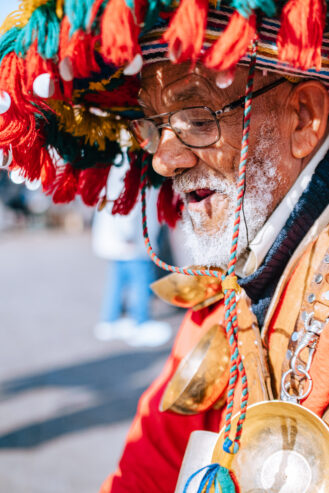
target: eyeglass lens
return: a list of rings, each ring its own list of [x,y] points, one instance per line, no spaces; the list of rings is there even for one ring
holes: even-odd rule
[[[141,148],[150,153],[150,154],[154,154],[157,150],[160,139],[159,131],[155,124],[151,120],[142,119],[138,120],[131,121],[131,128],[135,137]]]
[[[196,108],[189,108],[180,110],[171,115],[169,120],[172,128],[183,143],[189,146],[196,147],[206,147],[215,143],[219,138],[219,128],[215,117],[208,108],[198,107]]]
[[[205,107],[198,107],[194,108],[186,108],[178,111],[169,116],[169,124],[179,139],[185,144],[192,147],[200,148],[209,146],[217,142],[220,136],[218,124],[215,117],[209,109]],[[143,149],[152,154],[156,152],[160,138],[159,130],[152,120],[140,119],[132,122],[132,129],[137,140]]]

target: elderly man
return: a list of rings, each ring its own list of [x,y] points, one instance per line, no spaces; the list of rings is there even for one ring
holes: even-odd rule
[[[151,258],[173,275],[153,288],[169,301],[190,308],[180,329],[171,354],[160,376],[142,396],[117,472],[103,484],[102,493],[174,491],[189,435],[196,430],[212,431],[224,436],[224,456],[201,453],[196,462],[207,469],[197,492],[211,485],[224,491],[260,491],[327,491],[328,446],[329,366],[326,358],[329,346],[329,215],[328,56],[327,39],[323,35],[326,19],[326,4],[323,0],[276,2],[230,2],[236,10],[214,1],[200,0],[182,0],[179,7],[171,0],[90,2],[83,0],[77,8],[72,0],[50,6],[39,3],[18,20],[8,20],[2,42],[0,143],[4,148],[4,165],[21,168],[27,179],[41,178],[44,190],[57,202],[71,201],[78,193],[88,205],[95,205],[101,196],[110,167],[121,146],[128,147],[131,166],[125,178],[123,191],[113,205],[112,213],[127,214],[136,201],[142,181],[142,197],[144,202],[146,185],[162,183],[158,203],[159,217],[173,225],[180,210],[186,238],[184,248],[189,249],[198,267],[181,269],[158,260],[150,245],[144,216],[144,235]],[[252,422],[255,410],[261,434],[272,427],[276,430],[278,441],[264,435],[249,454],[250,434],[239,450],[243,425]],[[202,350],[204,356],[193,376],[189,360]],[[136,140],[123,139],[127,126]],[[227,462],[227,469],[215,463],[216,457]],[[265,453],[264,442],[278,444]],[[53,27],[60,25],[60,35],[57,40]],[[46,33],[45,47],[39,40]],[[308,442],[301,453],[299,444]],[[55,162],[59,154],[64,162]],[[188,399],[181,398],[188,389]],[[40,19],[44,16],[46,31]]]

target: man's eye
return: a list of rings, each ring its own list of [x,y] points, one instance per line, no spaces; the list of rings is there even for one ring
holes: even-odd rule
[[[215,124],[216,127],[216,123],[213,120],[209,119],[205,119],[203,120],[196,120],[190,121],[190,126],[192,131],[195,130],[201,130],[203,131],[212,130]]]

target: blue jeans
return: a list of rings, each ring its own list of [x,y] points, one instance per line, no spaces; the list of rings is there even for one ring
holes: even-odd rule
[[[153,263],[148,259],[137,259],[139,260],[119,261],[111,261],[108,266],[108,270],[101,312],[101,321],[112,322],[119,319],[122,314],[125,295],[127,295],[127,313],[138,325],[150,319],[150,305],[151,291],[149,286],[155,279]]]

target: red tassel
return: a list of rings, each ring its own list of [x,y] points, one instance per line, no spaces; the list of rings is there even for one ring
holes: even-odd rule
[[[94,206],[98,203],[102,189],[106,186],[108,176],[110,170],[110,166],[100,166],[98,167],[86,169],[81,172],[79,177],[78,192],[81,196],[84,203],[89,206]]]
[[[277,42],[279,59],[304,70],[314,67],[319,71],[321,68],[321,49],[326,16],[326,6],[324,0],[290,0],[283,9],[280,29]]]
[[[159,194],[157,203],[158,219],[160,223],[165,223],[169,226],[173,228],[176,226],[177,221],[181,218],[181,214],[183,203],[179,196],[174,193],[172,186],[172,179],[167,179],[161,187]]]
[[[211,47],[206,53],[204,58],[204,62],[207,67],[222,71],[227,70],[235,66],[238,61],[244,56],[248,48],[256,33],[256,17],[253,13],[248,19],[246,19],[236,11],[231,16],[229,23],[221,36]]]
[[[50,60],[46,60],[42,58],[39,54],[37,50],[37,45],[38,41],[36,39],[27,52],[25,59],[26,90],[31,94],[33,90],[33,84],[36,78],[41,74],[48,73],[53,81],[55,86],[55,92],[52,97],[55,99],[62,99],[62,94],[60,89],[59,80],[59,76],[57,66]]]
[[[55,182],[56,176],[56,167],[47,149],[44,146],[41,150],[40,158],[41,166],[41,170],[40,177],[43,191],[47,194],[52,193]]]
[[[118,198],[114,201],[112,209],[112,214],[116,214],[127,215],[133,208],[136,203],[138,195],[140,188],[140,182],[141,170],[140,166],[136,163],[137,159],[134,155],[130,159],[131,168],[128,170],[124,179],[124,187]]]
[[[133,14],[126,4],[124,0],[111,0],[108,4],[102,16],[101,27],[102,53],[106,61],[112,63],[117,66],[122,66],[132,61],[136,54],[141,52],[138,42],[138,37],[140,30],[134,20]]]
[[[80,170],[75,169],[72,165],[68,164],[61,167],[56,177],[54,185],[53,202],[56,203],[66,203],[74,200],[78,190],[78,182]]]
[[[11,96],[11,106],[6,112],[0,115],[0,147],[23,145],[32,146],[34,141],[37,137],[35,117],[37,110],[37,106],[49,109],[40,99],[33,96],[32,92],[27,92],[25,85],[25,61],[12,52],[5,56],[1,63],[0,78],[0,92],[5,91]]]
[[[32,181],[40,179],[41,171],[41,152],[43,148],[43,141],[38,137],[33,143],[33,145],[31,146],[22,145],[12,148],[13,158],[13,167],[19,167],[22,175],[29,180]]]
[[[100,8],[104,2],[104,0],[94,0],[94,2],[91,11],[89,23],[88,27],[88,31],[90,29],[92,25],[95,20],[97,15]]]
[[[208,0],[182,0],[180,5],[175,14],[163,38],[168,44],[168,49],[171,60],[175,63],[180,63],[189,59],[195,62],[199,56],[202,46],[207,19],[208,5]]]

